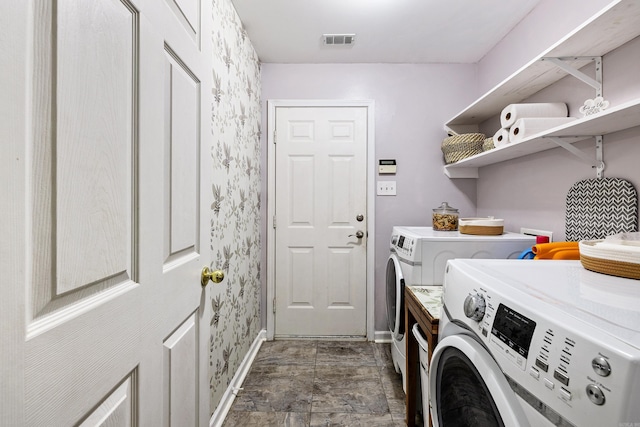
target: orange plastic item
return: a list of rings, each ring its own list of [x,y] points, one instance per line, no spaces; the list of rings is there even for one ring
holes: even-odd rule
[[[532,251],[535,255],[534,259],[545,259],[580,260],[579,246],[578,242],[554,242],[552,243],[545,243],[537,244],[532,247]]]

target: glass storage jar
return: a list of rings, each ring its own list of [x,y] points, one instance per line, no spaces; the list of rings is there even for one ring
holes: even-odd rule
[[[433,229],[437,231],[458,231],[458,225],[459,213],[458,209],[449,206],[447,202],[443,202],[438,208],[433,209]]]

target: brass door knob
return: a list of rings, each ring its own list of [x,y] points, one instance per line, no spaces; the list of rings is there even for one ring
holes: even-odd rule
[[[217,270],[213,271],[209,269],[210,268],[205,266],[202,270],[201,277],[201,283],[202,287],[206,287],[210,279],[213,283],[220,283],[224,278],[224,272],[221,270]]]

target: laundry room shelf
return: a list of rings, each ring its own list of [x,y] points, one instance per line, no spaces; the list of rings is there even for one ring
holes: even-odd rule
[[[586,58],[601,57],[640,35],[640,3],[636,0],[619,0],[612,3],[548,49],[539,55],[451,119],[444,125],[446,132],[459,133],[478,132],[480,124],[493,117],[497,117],[507,105],[520,102],[570,74],[544,58],[562,58],[563,62],[578,70],[592,61]],[[598,114],[580,119],[565,125],[554,128],[515,144],[511,144],[464,159],[456,163],[444,166],[444,174],[451,178],[478,178],[477,168],[558,147],[558,144],[542,136],[574,137],[566,141],[570,143],[640,125],[640,99],[616,106]]]
[[[559,147],[550,137],[562,138],[565,142],[572,143],[591,138],[597,135],[605,135],[640,125],[640,98],[609,109],[597,114],[585,117],[532,136],[517,143],[511,143],[467,158],[453,164],[445,166],[444,171],[449,178],[478,178],[478,168],[488,165]]]

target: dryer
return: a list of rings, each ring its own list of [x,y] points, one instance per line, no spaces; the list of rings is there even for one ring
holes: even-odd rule
[[[495,236],[485,236],[462,234],[457,231],[436,231],[431,227],[411,227],[397,226],[393,227],[390,245],[390,255],[387,262],[386,273],[386,302],[388,326],[392,336],[391,349],[392,359],[396,371],[402,374],[403,386],[406,390],[405,379],[406,363],[404,305],[404,285],[442,285],[446,263],[449,259],[460,258],[517,258],[523,251],[535,244],[535,237],[521,234],[508,232]]]
[[[439,325],[439,340],[430,363],[429,390],[433,426],[469,425],[523,427],[566,426],[582,427],[599,426],[640,426],[640,288],[637,281],[586,271],[579,261],[476,260],[452,260],[448,264],[443,287],[443,310]],[[470,400],[459,396],[474,396]]]

